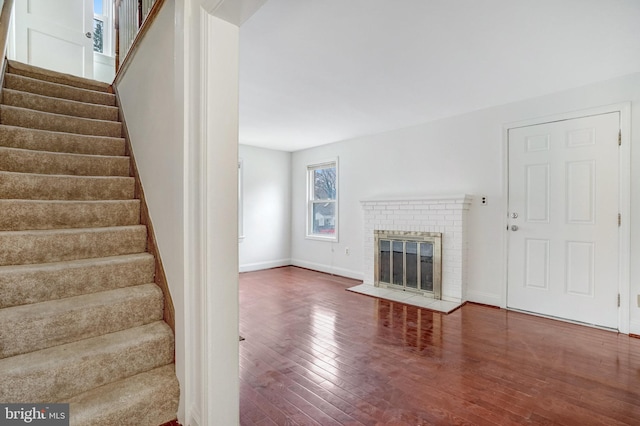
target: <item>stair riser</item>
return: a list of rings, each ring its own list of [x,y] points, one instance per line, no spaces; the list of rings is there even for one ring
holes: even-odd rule
[[[10,89],[22,91],[53,97],[89,103],[111,106],[116,106],[115,95],[77,88],[48,82],[12,74],[5,74],[5,87]]]
[[[0,199],[54,200],[118,200],[133,199],[135,183],[134,178],[116,177],[84,177],[52,176],[32,174],[8,173],[0,172]]]
[[[11,148],[0,147],[0,170],[12,172],[26,173],[89,176],[129,176],[129,157],[84,156],[76,154],[70,154],[52,153]]]
[[[43,350],[0,360],[0,400],[4,403],[17,403],[28,401],[32,403],[47,402],[65,402],[71,397],[91,389],[171,363],[173,359],[173,349],[174,341],[172,333],[168,326],[161,322],[151,324],[123,331],[50,348]]]
[[[47,231],[29,231],[0,233],[0,245],[3,249],[0,253],[0,265],[19,265],[44,263],[122,255],[145,252],[146,246],[146,226],[133,226],[129,227],[106,228],[102,229]]]
[[[80,88],[102,92],[108,92],[110,87],[108,83],[101,82],[80,77],[68,74],[61,74],[57,72],[35,66],[13,61],[8,61],[8,73],[15,75],[20,75],[40,80],[67,85]]]
[[[2,99],[4,104],[21,108],[25,108],[45,112],[101,120],[118,121],[118,111],[116,107],[105,106],[78,102],[43,96],[27,92],[15,91],[8,89],[3,91]]]
[[[0,108],[0,120],[1,124],[28,128],[60,132],[64,132],[87,135],[114,137],[118,138],[122,136],[122,126],[120,122],[115,122],[98,120],[94,120],[47,113],[2,105]]]
[[[72,202],[9,200],[0,200],[0,231],[40,230],[53,229],[86,228],[135,225],[139,224],[140,210],[140,204],[139,200],[97,202]]]
[[[175,419],[178,407],[180,391],[173,364],[142,373],[127,380],[102,387],[70,399],[70,426],[134,425],[141,426],[155,426],[163,424]],[[127,400],[127,405],[119,402],[123,400]]]
[[[121,138],[114,138],[79,135],[8,126],[0,126],[0,146],[41,151],[97,155],[121,156],[125,155],[125,141]]]
[[[19,306],[0,310],[0,329],[4,331],[0,336],[0,359],[51,347],[147,324],[163,319],[163,298],[161,290],[153,283],[137,286],[40,303],[36,305]]]

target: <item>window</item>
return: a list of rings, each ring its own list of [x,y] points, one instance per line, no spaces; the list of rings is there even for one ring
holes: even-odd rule
[[[333,161],[307,166],[307,192],[308,196],[307,215],[307,237],[317,239],[329,240],[336,241],[338,236],[338,164],[337,159]]]
[[[94,18],[93,44],[93,51],[100,53],[104,53],[104,21]]]
[[[94,0],[94,7],[93,48],[94,52],[101,53],[110,56],[113,54],[112,49],[112,30],[113,2],[104,0]]]

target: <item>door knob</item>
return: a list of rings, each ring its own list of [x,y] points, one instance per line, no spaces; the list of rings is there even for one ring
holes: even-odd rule
[[[86,32],[85,35],[87,38],[92,38],[92,33],[90,32]]]
[[[511,228],[512,231],[517,231],[519,229],[517,225],[512,225]]]

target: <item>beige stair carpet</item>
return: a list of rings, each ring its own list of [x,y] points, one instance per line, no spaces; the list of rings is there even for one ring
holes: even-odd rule
[[[164,301],[162,291],[154,282],[155,260],[147,251],[147,228],[140,224],[140,200],[134,199],[135,180],[130,175],[130,159],[125,154],[125,145],[115,97],[106,84],[9,61],[0,106],[0,302],[0,401],[22,403],[69,403],[71,425],[118,425],[157,426],[175,419],[180,392],[174,366],[174,339],[172,330],[163,320]]]

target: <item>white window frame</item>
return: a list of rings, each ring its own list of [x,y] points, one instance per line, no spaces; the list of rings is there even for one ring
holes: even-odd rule
[[[94,51],[94,54],[112,57],[115,55],[114,49],[115,41],[115,35],[113,19],[114,11],[114,0],[103,0],[103,14],[98,14],[94,12],[93,16],[94,18],[103,22],[103,51],[102,53]],[[93,1],[92,6],[93,8]]]
[[[337,242],[339,233],[339,162],[337,157],[330,160],[307,165],[307,195],[306,218],[306,238],[314,240]],[[326,199],[324,200],[314,200],[314,193],[313,172],[319,169],[330,168],[335,166],[336,174],[335,183],[336,189],[335,200]],[[335,232],[331,235],[313,233],[313,205],[317,203],[334,203],[335,207]]]

